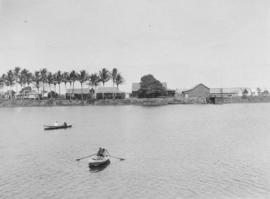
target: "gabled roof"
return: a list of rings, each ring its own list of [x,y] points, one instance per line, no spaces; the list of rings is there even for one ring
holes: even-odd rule
[[[184,93],[185,93],[193,90],[200,86],[202,86],[206,88],[206,89],[210,89],[208,87],[201,83],[199,84],[198,84],[191,89],[183,91],[181,92]]]
[[[117,87],[99,87],[96,89],[96,93],[124,93],[117,88]]]
[[[132,83],[132,91],[138,91],[140,88],[140,83]],[[167,90],[167,83],[165,82],[161,82],[162,86],[166,88]]]

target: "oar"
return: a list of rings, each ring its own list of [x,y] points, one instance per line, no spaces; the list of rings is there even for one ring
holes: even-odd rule
[[[79,161],[86,158],[90,157],[94,155],[96,155],[96,153],[83,157],[76,159],[76,161]]]
[[[121,158],[109,155],[110,157],[118,159],[121,161],[126,160],[123,158]]]

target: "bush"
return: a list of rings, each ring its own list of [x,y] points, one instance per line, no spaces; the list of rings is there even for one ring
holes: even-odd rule
[[[141,78],[140,87],[139,91],[138,92],[138,97],[141,98],[155,98],[163,96],[167,96],[167,91],[165,87],[163,87],[162,83],[158,80],[154,78],[154,76],[150,74],[151,75],[146,75]]]

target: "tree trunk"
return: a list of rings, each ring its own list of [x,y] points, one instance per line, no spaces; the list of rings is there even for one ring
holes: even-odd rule
[[[39,87],[37,87],[38,93],[38,100],[40,100],[39,89]]]
[[[59,99],[61,94],[60,91],[60,84],[58,84],[59,86]]]
[[[81,85],[81,101],[83,101],[83,93],[82,82]]]
[[[74,94],[74,82],[73,82],[72,95]]]
[[[50,96],[50,99],[52,99],[52,95],[51,86],[49,83]]]
[[[43,88],[42,95],[42,99],[44,96],[44,81],[43,83]]]

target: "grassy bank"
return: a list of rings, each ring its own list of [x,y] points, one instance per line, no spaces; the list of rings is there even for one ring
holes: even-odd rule
[[[129,99],[101,100],[84,101],[78,100],[54,99],[38,100],[32,100],[28,99],[24,100],[8,100],[4,99],[0,100],[0,107],[21,107],[42,106],[63,106],[94,105],[131,105],[152,106],[159,106],[173,104],[205,104],[206,102],[205,100],[197,98],[191,98],[187,99],[183,98],[144,98],[140,99],[136,98],[127,98]]]
[[[70,106],[93,105],[129,105],[152,106],[160,106],[174,104],[205,104],[207,103],[205,98],[193,98],[175,97],[170,98],[140,98],[142,99],[136,98],[121,99],[109,100],[94,100],[90,101],[72,100],[61,99],[31,100],[14,100],[0,99],[0,107],[17,107],[52,106]],[[241,97],[232,97],[224,99],[224,104],[235,103],[263,103],[270,102],[270,96],[250,96],[245,98]]]

